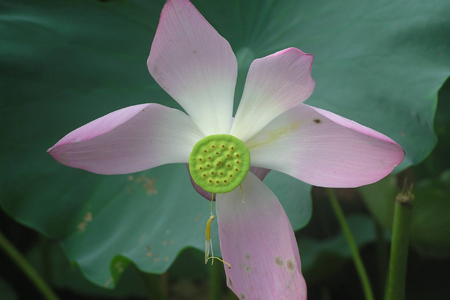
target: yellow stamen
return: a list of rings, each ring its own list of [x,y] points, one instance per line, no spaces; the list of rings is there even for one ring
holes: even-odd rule
[[[205,240],[209,241],[211,239],[210,236],[210,228],[212,220],[216,219],[215,218],[215,215],[211,214],[211,215],[208,221],[207,220],[206,229]]]
[[[211,222],[215,219],[215,215],[212,212],[212,208],[214,196],[214,193],[212,193],[211,204],[211,213],[210,217],[207,222],[206,226],[205,239],[205,265],[211,258],[213,264],[214,259],[216,259],[227,265],[231,269],[231,265],[223,260],[219,258],[214,256],[213,252],[213,248],[211,238]],[[211,250],[211,256],[209,255]]]

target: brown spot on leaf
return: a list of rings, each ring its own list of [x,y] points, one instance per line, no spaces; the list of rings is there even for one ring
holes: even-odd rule
[[[110,278],[105,282],[104,287],[109,287],[113,282],[113,278],[112,277]]]
[[[141,175],[140,177],[136,179],[137,184],[138,183],[142,183],[143,188],[146,190],[147,194],[148,195],[157,194],[158,192],[155,187],[155,183],[157,180],[157,178],[149,178],[144,175]]]
[[[319,124],[322,122],[320,119],[314,119],[314,123]]]
[[[89,223],[93,220],[93,216],[91,212],[87,212],[84,218],[83,217],[83,221],[78,224],[78,227],[79,231],[85,231],[88,224]]]
[[[140,238],[139,239],[139,243],[141,243],[145,240],[146,236],[145,234],[142,234]]]
[[[124,269],[122,265],[122,261],[121,263],[120,261],[116,263],[115,266],[118,272],[121,273],[125,270]]]
[[[93,219],[92,214],[91,212],[87,212],[84,218],[84,221],[89,222],[91,222]]]
[[[79,231],[83,231],[82,232],[86,230],[87,223],[85,222],[80,222],[82,223],[78,224],[78,227]]]

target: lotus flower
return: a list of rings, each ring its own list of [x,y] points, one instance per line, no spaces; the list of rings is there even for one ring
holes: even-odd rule
[[[333,113],[303,103],[313,92],[316,82],[311,78],[312,56],[293,47],[253,61],[249,69],[241,102],[233,121],[233,103],[237,73],[237,60],[229,44],[203,17],[188,0],[168,0],[163,9],[147,63],[149,71],[158,84],[184,108],[184,112],[157,104],[142,104],[124,108],[93,121],[71,132],[48,150],[55,159],[65,165],[101,174],[122,174],[136,172],[171,163],[187,163],[196,189],[204,195],[216,196],[216,208],[222,257],[231,267],[225,266],[228,287],[241,299],[307,299],[306,284],[302,274],[298,248],[291,225],[277,198],[261,180],[269,169],[282,172],[312,185],[327,187],[355,187],[372,183],[389,174],[403,159],[404,153],[400,146],[384,135]],[[211,213],[209,224],[216,216]],[[205,241],[208,247],[208,227]],[[259,179],[255,174],[262,174]]]

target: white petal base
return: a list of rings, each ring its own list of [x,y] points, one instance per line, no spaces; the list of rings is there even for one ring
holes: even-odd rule
[[[214,134],[228,134],[230,129],[233,106],[233,101],[237,75],[237,61],[230,45],[205,19],[188,0],[168,0],[164,6],[148,60],[148,67],[149,71],[158,84],[182,106],[202,133],[206,136]]]

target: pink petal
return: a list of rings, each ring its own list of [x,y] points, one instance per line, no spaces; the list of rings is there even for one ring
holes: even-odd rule
[[[389,174],[404,159],[404,152],[401,147],[387,136],[345,118],[324,110],[302,104],[279,116],[250,140],[246,144],[251,153],[252,165],[276,170],[285,173],[312,185],[330,187],[355,187],[372,183],[377,181]]]
[[[291,225],[280,203],[273,193],[252,173],[248,173],[242,184],[245,195],[244,204],[242,200],[243,196],[239,187],[232,192],[217,195],[217,209],[220,243],[223,259],[231,265],[231,269],[225,266],[228,287],[241,299],[274,299],[297,300],[306,299],[306,284],[301,272],[301,264],[297,245]]]
[[[195,143],[203,137],[194,124],[187,115],[178,110],[169,108],[158,104],[142,104],[121,109],[91,122],[71,132],[48,150],[49,154],[61,163],[71,167],[83,169],[94,173],[105,174],[125,174],[144,170],[168,163],[188,163],[190,153]]]
[[[232,127],[231,134],[239,138],[245,142],[254,135],[272,120],[284,112],[304,101],[312,94],[315,86],[315,82],[311,77],[311,72],[313,56],[305,53],[295,48],[289,48],[260,59],[255,60],[251,65],[248,73],[242,98]]]
[[[160,20],[147,63],[149,71],[158,84],[180,104],[205,136],[215,134],[228,134],[230,130],[235,86],[237,75],[237,61],[229,44],[204,18],[188,0],[168,0],[163,9]]]

